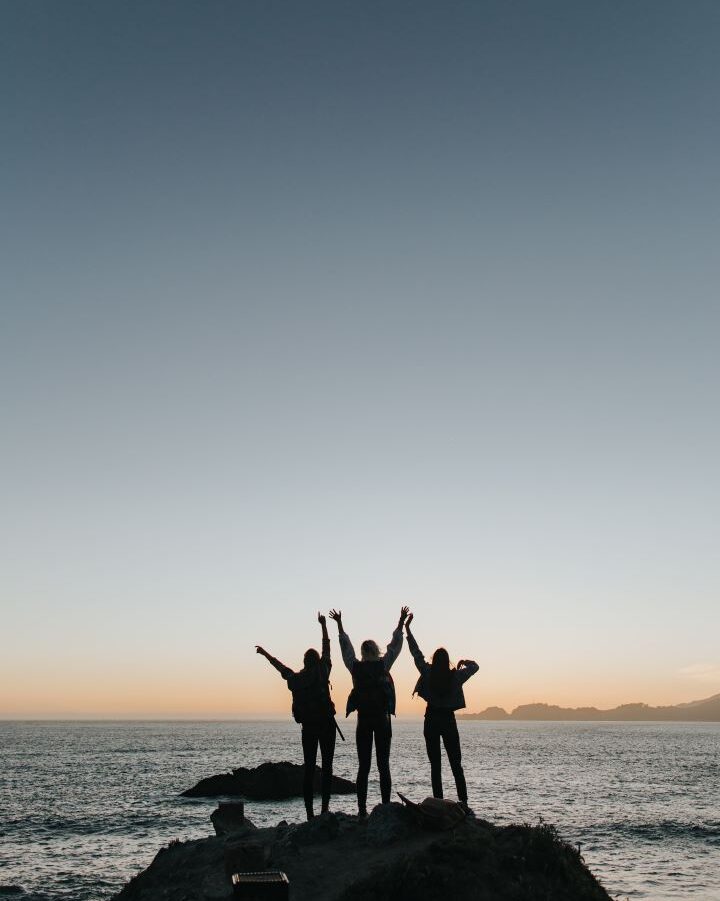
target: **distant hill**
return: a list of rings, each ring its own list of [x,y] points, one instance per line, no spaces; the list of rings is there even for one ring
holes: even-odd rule
[[[458,714],[458,718],[473,720],[529,720],[552,721],[637,721],[720,722],[720,693],[709,698],[672,706],[653,707],[643,703],[629,703],[607,710],[601,710],[594,707],[567,708],[543,703],[524,704],[517,707],[509,714],[503,709],[495,706],[489,707],[480,713]]]

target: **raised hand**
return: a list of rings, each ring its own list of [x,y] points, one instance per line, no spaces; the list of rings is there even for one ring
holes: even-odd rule
[[[326,624],[326,616],[322,615],[320,611],[318,611],[318,622],[322,625],[320,626],[325,626]]]
[[[268,656],[268,652],[265,651],[265,649],[258,645],[256,645],[256,653],[257,653],[266,657]]]
[[[344,632],[342,621],[342,614],[340,610],[331,609],[329,613],[330,618],[336,622],[338,629],[339,634]]]
[[[410,612],[407,617],[407,618],[405,622],[405,627],[406,631],[410,631],[410,626],[413,620],[414,616],[415,615],[411,612]]]
[[[410,612],[410,607],[406,605],[401,608],[401,612],[399,622],[399,627],[402,627],[406,619]]]

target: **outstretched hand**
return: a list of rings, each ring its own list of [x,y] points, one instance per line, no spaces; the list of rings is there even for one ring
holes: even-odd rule
[[[268,656],[268,654],[265,650],[265,649],[258,645],[256,645],[256,653],[257,653],[266,657]]]
[[[410,629],[411,622],[413,621],[414,615],[412,612],[410,612],[405,622],[405,627],[406,631],[409,631]]]
[[[338,629],[338,634],[341,635],[345,632],[344,631],[342,620],[342,614],[340,610],[331,609],[329,613],[330,618],[336,622]]]
[[[410,612],[410,607],[406,605],[401,608],[401,612],[399,622],[399,627],[402,627],[406,619]]]
[[[326,624],[326,618],[319,610],[318,612],[318,622],[322,625],[320,626],[325,626]]]

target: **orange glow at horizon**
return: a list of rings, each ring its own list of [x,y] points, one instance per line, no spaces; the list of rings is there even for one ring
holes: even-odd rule
[[[130,675],[109,671],[100,676],[91,672],[31,673],[11,689],[9,680],[3,677],[0,692],[0,718],[203,718],[235,718],[290,717],[291,695],[276,672],[259,660],[241,667],[196,677],[186,671],[171,672],[137,671]],[[534,683],[523,674],[497,681],[482,670],[466,687],[467,712],[478,712],[490,706],[502,707],[509,712],[518,705],[539,702],[569,707],[589,706],[609,708],[625,703],[640,701],[653,705],[674,704],[706,697],[718,690],[715,685],[698,683],[678,685],[677,680],[638,679],[632,684],[618,676],[606,679],[598,691],[596,678],[578,676],[571,685],[556,678]],[[393,669],[397,695],[397,713],[401,716],[422,716],[425,704],[412,694],[417,675],[409,660],[401,658]],[[332,675],[333,695],[339,720],[344,720],[346,698],[351,686],[349,674],[343,667],[335,666]]]

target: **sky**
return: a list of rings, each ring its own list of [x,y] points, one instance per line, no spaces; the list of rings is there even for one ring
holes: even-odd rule
[[[719,273],[720,6],[712,0],[401,2],[333,2],[30,0],[0,5],[0,606],[0,717],[287,717],[291,699],[279,676],[253,650],[258,642],[293,668],[319,639],[317,611],[340,607],[351,639],[388,643],[402,603],[415,610],[415,635],[428,657],[438,645],[481,666],[466,692],[469,710],[534,702],[605,706],[626,702],[677,703],[720,693],[720,566]],[[405,648],[393,671],[402,715],[421,715],[412,662]],[[349,684],[331,624],[334,698],[342,710]]]

